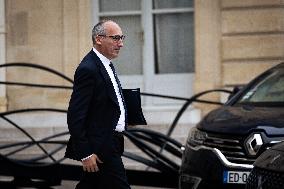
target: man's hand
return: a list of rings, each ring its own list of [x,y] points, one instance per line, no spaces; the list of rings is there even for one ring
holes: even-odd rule
[[[90,157],[82,161],[83,166],[83,170],[89,172],[95,172],[99,171],[98,164],[96,163],[103,163],[98,157],[96,154],[92,154]]]

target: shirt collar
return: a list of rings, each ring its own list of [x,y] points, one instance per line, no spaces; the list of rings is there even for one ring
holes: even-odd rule
[[[93,50],[100,59],[104,65],[109,65],[111,61],[103,55],[97,50],[93,47]]]

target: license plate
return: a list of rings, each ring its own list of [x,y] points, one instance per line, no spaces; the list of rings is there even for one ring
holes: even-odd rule
[[[224,171],[223,174],[223,183],[230,183],[241,184],[245,184],[250,173],[250,172],[234,171]]]

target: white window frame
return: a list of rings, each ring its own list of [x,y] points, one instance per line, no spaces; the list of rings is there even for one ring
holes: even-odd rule
[[[158,9],[152,9],[153,5],[153,0],[141,0],[141,10],[133,11],[119,11],[103,12],[99,12],[99,0],[92,0],[92,19],[93,23],[97,23],[99,21],[99,17],[116,16],[141,16],[141,20],[143,36],[144,42],[143,40],[142,65],[142,75],[130,75],[132,76],[122,75],[120,76],[123,86],[126,82],[128,88],[135,88],[140,85],[141,90],[147,92],[151,93],[155,93],[159,92],[155,90],[159,84],[160,81],[167,80],[175,81],[176,83],[180,83],[186,81],[187,85],[186,87],[185,97],[190,97],[193,93],[193,87],[194,73],[188,73],[166,74],[156,74],[155,71],[154,40],[153,17],[156,14],[187,13],[194,12],[194,8],[180,8]],[[144,104],[148,106],[155,106],[154,99],[157,103],[157,98],[144,98]],[[176,103],[178,101],[172,101],[172,105]]]

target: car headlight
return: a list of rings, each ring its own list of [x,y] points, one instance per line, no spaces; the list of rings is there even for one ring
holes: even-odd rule
[[[199,130],[195,127],[194,127],[190,130],[187,142],[192,145],[202,145],[207,137],[207,134],[204,132]]]

